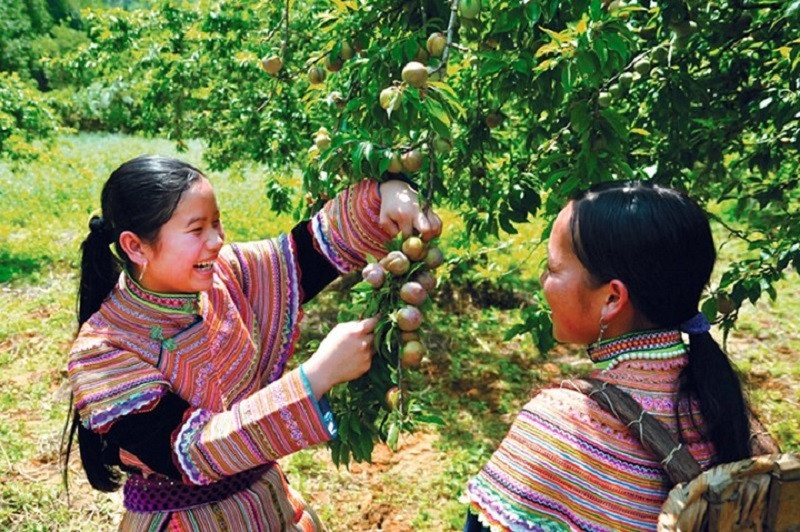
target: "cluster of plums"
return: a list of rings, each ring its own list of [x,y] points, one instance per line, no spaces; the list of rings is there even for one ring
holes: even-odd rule
[[[444,259],[441,250],[434,246],[428,246],[418,236],[411,236],[402,243],[400,250],[390,252],[378,262],[368,264],[362,271],[362,278],[376,290],[382,288],[391,276],[401,282],[398,294],[400,307],[390,317],[399,330],[398,335],[400,343],[399,356],[400,365],[407,370],[419,366],[426,351],[418,332],[423,320],[423,314],[420,307],[427,299],[429,294],[436,286],[436,279],[432,272],[441,265]],[[395,386],[386,393],[386,402],[390,409],[396,408],[399,392]],[[412,263],[423,263],[423,268],[413,268],[414,273],[409,274],[412,270]]]

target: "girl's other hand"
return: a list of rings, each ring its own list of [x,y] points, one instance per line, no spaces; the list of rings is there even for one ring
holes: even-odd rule
[[[374,352],[374,330],[378,321],[378,316],[367,319],[337,324],[322,341],[317,350],[303,366],[305,372],[315,397],[319,399],[335,385],[358,378],[369,370]]]
[[[381,204],[380,221],[381,228],[387,233],[393,236],[402,231],[404,237],[408,237],[417,232],[425,242],[441,235],[442,225],[441,219],[430,209],[424,212],[420,208],[417,194],[408,183],[397,180],[390,180],[380,184],[380,191],[382,200]]]

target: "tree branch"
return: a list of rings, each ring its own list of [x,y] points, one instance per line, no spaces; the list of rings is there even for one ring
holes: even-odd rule
[[[363,31],[365,32],[379,22],[384,16],[388,16],[401,10],[405,7],[403,2],[397,2],[397,4],[392,8],[382,12],[378,12],[376,16],[371,20],[362,25]]]
[[[765,3],[753,4],[743,4],[738,7],[741,9],[750,10],[763,9],[767,9],[780,8],[784,6],[784,3],[780,2],[763,2]]]
[[[281,18],[274,28],[271,30],[269,32],[263,39],[264,42],[271,40],[272,38],[277,32],[281,27],[285,19],[288,15],[288,1],[290,0],[286,0],[286,6],[285,11]]]
[[[450,47],[458,50],[464,52],[470,52],[471,50],[467,47],[457,43],[450,43]]]
[[[446,43],[441,62],[437,67],[429,72],[429,75],[437,72],[443,68],[445,68],[445,72],[453,37],[453,30],[457,16],[457,12],[459,0],[451,0],[451,10],[446,37]]]
[[[746,242],[751,243],[751,240],[742,232],[732,227],[723,220],[722,218],[715,214],[709,212],[709,218],[715,221],[725,228],[730,234]]]
[[[289,37],[289,8],[290,0],[285,0],[284,8],[283,21],[285,22],[283,38],[281,45],[281,57],[284,58],[288,43]]]
[[[772,33],[774,33],[782,28],[783,24],[787,23],[785,17],[774,24],[768,22],[760,25],[757,27],[749,29],[736,38],[731,40],[720,48],[720,54],[734,47],[746,38],[751,36],[755,33],[772,26]]]
[[[436,152],[433,143],[433,134],[429,132],[427,141],[429,156],[429,170],[428,181],[426,185],[426,191],[424,195],[423,212],[427,214],[433,201],[433,179],[437,172],[436,157]]]

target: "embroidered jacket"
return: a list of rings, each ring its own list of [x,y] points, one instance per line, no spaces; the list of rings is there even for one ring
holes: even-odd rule
[[[595,401],[574,389],[565,381],[561,386],[543,389],[526,404],[491,459],[469,484],[467,494],[471,509],[491,530],[598,531],[655,530],[660,508],[668,493],[668,480],[661,466],[619,420],[599,407]],[[599,366],[591,376],[612,383],[632,395],[648,413],[652,414],[676,434],[678,426],[675,416],[679,373],[688,362],[686,348],[678,331],[651,331],[608,340],[589,354]],[[702,437],[690,420],[690,415],[702,426],[698,403],[683,401],[677,405],[685,443],[700,466],[707,469],[713,456],[713,446]]]
[[[68,370],[77,409],[84,426],[120,444],[120,463],[127,468],[202,486],[267,463],[301,449],[329,440],[337,430],[324,401],[317,402],[300,367],[284,375],[285,364],[294,352],[303,304],[339,274],[363,265],[366,254],[385,255],[383,243],[390,238],[379,229],[380,200],[377,183],[365,180],[330,201],[314,218],[295,227],[291,234],[269,240],[224,246],[215,265],[212,290],[196,294],[159,294],[146,291],[125,273],[99,311],[83,325],[70,353]],[[313,513],[306,510],[301,499],[292,492],[276,463],[255,486],[215,505],[214,511],[202,507],[167,514],[125,514],[123,528],[146,529],[170,522],[175,529],[205,529],[203,523],[242,529],[314,529]]]

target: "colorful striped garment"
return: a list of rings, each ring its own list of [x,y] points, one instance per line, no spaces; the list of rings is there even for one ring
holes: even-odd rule
[[[226,477],[264,465],[272,466],[251,486],[219,502],[176,511],[124,513],[121,530],[192,530],[313,530],[321,528],[312,511],[289,486],[275,459],[332,438],[337,430],[324,401],[316,402],[301,367],[284,375],[285,364],[293,354],[302,313],[301,304],[341,272],[362,266],[366,255],[383,256],[383,243],[390,238],[379,228],[380,199],[377,182],[364,181],[336,197],[310,222],[304,222],[288,235],[269,240],[224,246],[215,265],[213,289],[199,294],[159,294],[146,291],[125,273],[100,309],[82,327],[70,353],[68,369],[76,406],[85,427],[120,442],[120,463],[147,478],[205,486]]]
[[[658,461],[650,456],[633,433],[613,415],[606,412],[592,399],[570,387],[568,380],[559,386],[540,390],[524,407],[490,460],[468,486],[467,495],[471,511],[477,514],[480,522],[492,530],[595,531],[656,530],[657,516],[669,490],[668,480]],[[688,362],[686,348],[678,331],[651,331],[631,334],[604,342],[588,354],[599,366],[591,376],[616,385],[633,396],[647,412],[653,415],[677,435],[675,408],[679,373]],[[698,403],[682,401],[677,407],[685,444],[703,468],[709,467],[713,453],[713,446],[704,440],[691,421],[690,416],[702,427]]]

